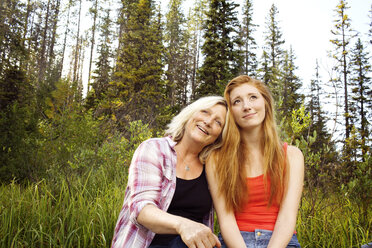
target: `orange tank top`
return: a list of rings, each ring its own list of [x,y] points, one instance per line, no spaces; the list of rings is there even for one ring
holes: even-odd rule
[[[238,226],[240,231],[245,231],[252,232],[256,229],[262,229],[269,230],[273,231],[279,210],[279,205],[273,202],[268,209],[268,204],[270,184],[270,180],[268,178],[267,189],[266,191],[263,178],[264,174],[256,177],[247,177],[248,195],[248,201],[243,207],[241,212],[236,212],[235,215]]]
[[[276,221],[280,206],[274,200],[269,208],[268,204],[270,189],[270,179],[271,178],[267,177],[267,184],[265,190],[264,178],[263,174],[256,177],[247,177],[246,181],[248,189],[248,201],[244,204],[241,212],[236,212],[235,215],[238,227],[240,231],[245,231],[252,232],[256,229],[262,229],[269,230],[273,231]],[[287,145],[285,142],[284,146],[285,154],[287,149]]]

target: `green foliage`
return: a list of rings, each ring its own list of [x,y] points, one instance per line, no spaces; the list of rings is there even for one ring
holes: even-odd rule
[[[322,196],[318,198],[315,211],[312,211],[312,203],[307,199],[305,191],[305,197],[302,198],[301,206],[298,217],[296,230],[302,247],[353,247],[358,248],[371,241],[371,230],[372,222],[370,217],[367,222],[368,223],[363,224],[359,222],[362,217],[358,209],[357,203],[353,202],[346,196],[340,195],[326,196]],[[369,217],[371,214],[371,208],[369,208]]]
[[[162,59],[163,46],[161,38],[161,25],[154,16],[154,9],[152,1],[146,0],[141,0],[130,5],[130,14],[126,23],[127,32],[124,32],[121,41],[124,45],[119,52],[114,79],[111,83],[111,90],[109,96],[115,106],[111,109],[122,129],[128,122],[142,119],[152,127],[159,127],[156,117],[161,111],[166,99],[164,93],[165,83],[162,79],[163,68]],[[120,101],[120,106],[115,104]]]
[[[5,182],[9,182],[14,179],[22,181],[26,179],[35,180],[40,169],[41,169],[36,160],[38,144],[37,119],[31,108],[15,103],[7,108],[7,112],[0,112],[0,131],[1,135],[0,144],[0,181]]]
[[[86,100],[86,106],[89,108],[97,107],[102,100],[106,97],[112,73],[112,67],[110,63],[113,56],[111,49],[112,42],[111,33],[112,32],[110,28],[112,23],[110,16],[110,11],[111,10],[107,9],[105,15],[99,28],[101,33],[98,46],[98,59],[95,64],[97,69],[94,72],[95,75],[92,76],[93,80],[92,86],[92,90],[88,92]]]
[[[0,247],[106,247],[110,245],[116,221],[124,196],[127,179],[128,166],[135,150],[141,142],[152,136],[147,124],[138,121],[129,124],[127,131],[129,139],[122,137],[117,133],[111,135],[105,141],[92,143],[85,135],[81,129],[67,127],[63,130],[69,135],[55,138],[55,145],[45,140],[44,146],[50,157],[50,162],[56,166],[60,163],[70,167],[68,179],[60,176],[61,172],[52,168],[47,172],[51,175],[48,179],[24,186],[15,183],[0,185]],[[76,126],[84,126],[88,136],[92,135],[92,140],[97,139],[94,121],[88,115],[79,120],[74,120]],[[82,132],[80,137],[86,144],[76,142],[76,136],[78,132]],[[57,157],[57,152],[65,154]],[[75,142],[81,147],[71,145]],[[81,168],[86,169],[83,174]]]
[[[283,55],[284,51],[282,47],[285,41],[282,37],[282,33],[279,25],[278,24],[278,14],[279,12],[275,4],[272,4],[271,9],[270,7],[269,15],[266,20],[265,42],[265,46],[263,54],[263,60],[261,72],[263,80],[269,87],[273,93],[275,101],[278,101],[281,95],[282,89],[280,82],[281,74],[281,68],[283,61]]]
[[[238,47],[241,46],[241,41],[238,34],[239,34],[240,25],[237,16],[237,11],[235,10],[238,5],[228,0],[212,0],[209,5],[209,9],[206,14],[208,16],[204,26],[205,33],[204,35],[205,41],[202,47],[202,52],[205,57],[203,64],[199,69],[198,74],[200,83],[197,89],[197,96],[210,95],[222,95],[227,82],[238,74],[242,66],[243,58]]]
[[[98,191],[93,188],[84,188],[74,191],[71,194],[65,181],[59,182],[59,190],[54,189],[55,185],[42,181],[36,184],[31,184],[24,187],[14,183],[0,187],[1,201],[0,199],[1,209],[0,216],[1,220],[0,237],[0,247],[95,247],[109,247],[111,240],[118,213],[123,197],[123,190],[120,186],[110,185],[110,187],[102,188]]]
[[[245,0],[243,4],[243,19],[240,32],[240,37],[242,42],[240,50],[241,49],[244,62],[241,69],[241,73],[250,76],[255,77],[257,72],[258,63],[256,54],[257,44],[253,35],[256,30],[257,25],[253,23],[253,5],[252,0]]]

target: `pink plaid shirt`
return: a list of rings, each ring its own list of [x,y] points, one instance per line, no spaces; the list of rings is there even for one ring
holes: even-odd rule
[[[177,159],[174,147],[176,144],[169,136],[162,138],[156,138],[150,139],[144,142],[138,147],[133,156],[129,171],[127,186],[125,194],[123,206],[120,212],[115,229],[111,247],[114,248],[147,248],[150,244],[156,234],[137,222],[137,216],[145,205],[149,204],[153,204],[163,211],[167,211],[173,197],[176,186],[176,167]],[[210,213],[205,217],[203,223],[213,229],[213,208]]]

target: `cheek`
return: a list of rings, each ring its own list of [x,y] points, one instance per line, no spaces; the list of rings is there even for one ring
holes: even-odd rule
[[[231,113],[232,117],[236,119],[236,117],[237,117],[239,113],[239,109],[236,107],[232,107],[231,109]]]

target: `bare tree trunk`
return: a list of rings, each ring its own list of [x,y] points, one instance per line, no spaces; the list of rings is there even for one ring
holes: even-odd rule
[[[48,0],[46,13],[45,16],[45,23],[44,27],[42,40],[41,44],[41,48],[39,56],[40,56],[39,63],[39,67],[38,80],[39,82],[43,81],[45,73],[46,67],[46,51],[48,28],[49,16],[50,0]]]
[[[98,7],[98,0],[95,0],[94,9],[93,21],[92,32],[91,48],[90,53],[89,67],[88,74],[87,95],[89,91],[90,90],[91,80],[91,73],[93,57],[93,53],[95,42],[96,21],[97,17]]]
[[[77,35],[76,40],[76,50],[74,62],[73,75],[73,82],[75,82],[77,81],[78,73],[78,62],[79,50],[78,48],[79,44],[80,28],[81,10],[81,6],[82,0],[80,0],[79,3],[78,21],[77,25],[78,25]]]
[[[59,70],[59,77],[61,77],[63,69],[64,58],[65,54],[67,40],[67,36],[69,28],[70,17],[71,3],[72,5],[71,0],[70,0],[68,4],[68,10],[66,26],[64,35],[64,39],[62,52],[60,65]]]
[[[56,38],[56,34],[58,19],[60,4],[60,0],[55,0],[57,1],[56,4],[54,16],[53,21],[53,28],[51,41],[49,50],[48,67],[50,70],[54,60],[55,55],[54,52],[54,47]]]

